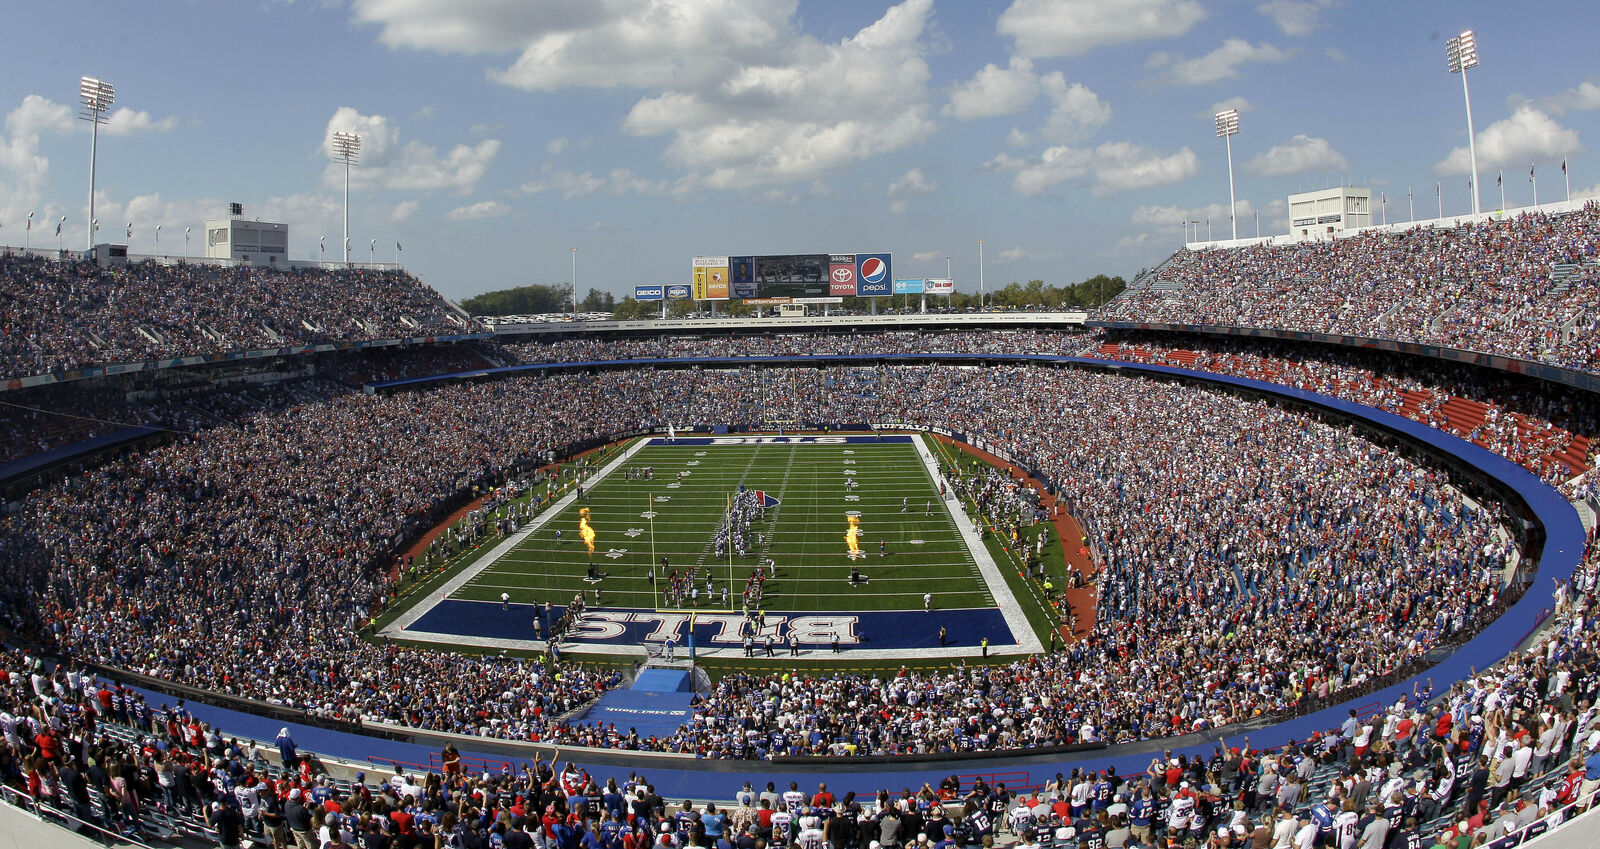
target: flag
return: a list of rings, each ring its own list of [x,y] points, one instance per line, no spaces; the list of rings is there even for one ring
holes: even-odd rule
[[[62,225],[59,221],[56,227],[55,235],[59,236],[61,235]]]
[[[26,229],[31,232],[32,218],[31,212],[29,217],[27,220]]]
[[[1563,175],[1567,174],[1567,161],[1564,156],[1562,163],[1561,168]]]
[[[1503,171],[1497,177],[1497,187],[1503,186]]]
[[[762,490],[753,491],[754,493],[757,505],[761,507],[775,507],[782,503],[779,498]]]
[[[397,241],[396,248],[397,252],[403,252],[403,248],[400,242]]]
[[[1535,177],[1535,167],[1533,163],[1530,163],[1530,171],[1529,176],[1530,182],[1534,181]]]

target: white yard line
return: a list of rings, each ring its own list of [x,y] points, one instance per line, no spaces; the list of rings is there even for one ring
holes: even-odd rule
[[[955,523],[975,562],[983,580],[1016,640],[1015,646],[1026,653],[1040,653],[1042,646],[1027,619],[998,566],[988,552],[972,522],[957,518]],[[926,435],[919,435],[913,442],[935,486],[940,479],[939,465],[926,444]]]

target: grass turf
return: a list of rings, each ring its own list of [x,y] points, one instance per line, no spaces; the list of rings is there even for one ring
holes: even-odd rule
[[[654,480],[630,479],[621,468],[587,491],[587,505],[572,504],[515,549],[477,575],[453,597],[497,602],[504,592],[515,602],[568,602],[577,592],[595,589],[583,580],[590,561],[606,574],[600,606],[651,609],[666,604],[646,577],[651,564],[664,555],[673,570],[695,567],[702,611],[736,608],[745,580],[763,557],[772,557],[778,574],[767,582],[765,609],[816,612],[854,612],[921,609],[924,593],[933,593],[934,604],[943,609],[993,606],[993,600],[913,444],[895,443],[846,445],[646,446],[629,461],[628,468],[654,468]],[[729,498],[743,484],[781,499],[750,530],[767,536],[765,544],[751,543],[744,556],[733,555],[731,586],[728,555],[715,556],[711,543]],[[846,511],[860,511],[862,559],[855,561],[869,582],[852,588],[845,539]],[[593,558],[579,536],[579,508],[586,505],[596,538]],[[715,589],[715,601],[706,600],[704,588],[708,571]],[[729,588],[729,603],[721,602],[722,587]],[[859,482],[854,489],[845,488],[847,478]]]

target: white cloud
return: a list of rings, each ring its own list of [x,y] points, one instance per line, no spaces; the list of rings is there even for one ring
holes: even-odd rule
[[[1015,0],[997,21],[997,32],[1015,39],[1017,54],[1034,58],[1077,55],[1102,46],[1182,35],[1206,15],[1204,8],[1194,0]]]
[[[1600,109],[1600,85],[1593,81],[1584,81],[1574,88],[1534,101],[1541,110],[1551,115],[1559,116],[1568,112]]]
[[[1092,149],[1080,149],[1063,145],[1047,148],[1037,157],[1021,161],[1002,153],[979,169],[985,172],[1016,172],[1012,189],[1022,195],[1036,195],[1064,182],[1092,176],[1094,195],[1103,197],[1127,191],[1183,182],[1198,173],[1198,157],[1186,147],[1170,155],[1131,142],[1109,142]]]
[[[67,105],[55,103],[41,96],[29,94],[25,97],[20,105],[7,116],[6,125],[8,132],[15,135],[30,135],[63,134],[71,132],[76,128],[71,108]]]
[[[1213,104],[1207,114],[1212,115],[1232,109],[1242,113],[1254,110],[1257,106],[1243,97],[1232,97]]]
[[[922,252],[917,252],[913,254],[913,259],[918,262],[933,262],[944,257],[944,253],[940,251],[924,251]]]
[[[1039,132],[1046,140],[1062,142],[1077,141],[1106,125],[1111,119],[1111,109],[1091,90],[1080,83],[1067,84],[1060,71],[1045,75],[1040,83],[1054,106]]]
[[[1572,197],[1575,199],[1583,199],[1595,197],[1600,197],[1600,182],[1587,188],[1574,190]]]
[[[554,155],[558,155],[564,151],[569,145],[569,139],[563,136],[549,140],[545,146],[547,153]]]
[[[1345,157],[1333,148],[1327,140],[1300,134],[1282,144],[1276,145],[1246,162],[1242,167],[1245,172],[1271,177],[1277,177],[1305,173],[1323,173],[1348,171],[1349,164]]]
[[[445,219],[452,221],[474,221],[502,217],[510,212],[510,207],[499,201],[488,200],[453,209],[446,213]]]
[[[663,156],[709,187],[721,189],[811,179],[855,161],[904,147],[926,138],[933,130],[925,88],[931,73],[922,57],[922,38],[931,10],[931,0],[905,0],[855,35],[836,44],[823,44],[804,36],[769,63],[738,68],[717,86],[668,92],[638,101],[624,122],[624,130],[635,135],[674,134]]]
[[[931,195],[937,191],[939,183],[926,178],[920,168],[912,168],[901,177],[889,184],[887,191],[891,212],[901,214],[907,211],[909,199],[914,197]]]
[[[130,136],[148,132],[163,133],[174,129],[178,124],[177,118],[171,116],[160,119],[153,118],[149,112],[124,108],[113,111],[107,118],[103,131],[113,136]]]
[[[526,90],[551,91],[577,87],[635,89],[643,92],[622,123],[627,134],[669,136],[663,159],[686,172],[682,187],[737,188],[814,179],[855,161],[915,144],[930,135],[934,127],[927,88],[931,74],[923,57],[931,48],[924,38],[933,0],[903,0],[855,35],[827,43],[801,31],[796,0],[610,0],[589,3],[519,2],[448,3],[441,0],[355,0],[351,13],[357,22],[376,25],[385,44],[446,52],[485,53],[519,51],[511,65],[488,72],[491,80]]]
[[[1220,47],[1205,55],[1194,59],[1187,59],[1180,55],[1171,53],[1155,53],[1147,62],[1147,68],[1168,68],[1166,79],[1176,84],[1195,85],[1238,77],[1240,64],[1263,62],[1281,62],[1288,58],[1289,54],[1270,44],[1251,45],[1247,40],[1229,37]]]
[[[1297,37],[1308,35],[1320,25],[1319,17],[1322,12],[1334,5],[1333,0],[1269,0],[1255,7],[1257,12],[1268,17],[1287,35]]]
[[[1577,132],[1561,126],[1547,114],[1530,104],[1523,104],[1509,117],[1496,122],[1478,134],[1476,141],[1479,168],[1483,170],[1509,166],[1516,167],[1541,159],[1550,159],[1583,151]],[[1456,147],[1433,168],[1440,175],[1463,175],[1471,171],[1467,147]]]
[[[322,153],[331,159],[335,132],[354,132],[362,137],[357,167],[351,168],[350,179],[353,186],[409,191],[451,190],[463,194],[471,191],[481,179],[502,145],[498,139],[486,139],[474,145],[458,144],[442,157],[434,147],[415,141],[401,144],[399,132],[390,119],[381,115],[364,115],[349,106],[338,108],[327,124],[321,146]],[[344,178],[344,165],[330,161],[324,170],[324,182],[331,187],[341,186]]]
[[[1199,172],[1198,158],[1187,146],[1173,154],[1164,156],[1152,149],[1128,142],[1114,142],[1099,146],[1095,152],[1095,195],[1102,196],[1138,189],[1174,184],[1189,179]]]
[[[617,196],[629,194],[652,195],[666,194],[674,190],[673,186],[664,181],[651,181],[640,177],[628,169],[619,168],[598,176],[588,171],[578,173],[562,170],[549,174],[547,178],[522,184],[520,188],[524,194],[535,194],[548,191],[559,193],[563,199],[570,199],[602,193]]]
[[[1025,57],[1012,57],[1008,67],[1001,68],[992,63],[977,72],[972,79],[956,87],[950,95],[950,101],[943,109],[941,114],[963,121],[1014,114],[1023,111],[1039,94],[1039,81],[1033,70],[1033,63]]]
[[[408,219],[419,209],[420,205],[418,201],[414,200],[406,200],[397,204],[391,214],[390,219],[393,222],[400,222]]]
[[[1001,251],[996,257],[1003,262],[1011,262],[1027,258],[1031,255],[1019,245],[1015,247]]]
[[[604,221],[598,219],[585,226],[587,231],[599,231],[605,227]]]
[[[75,242],[82,243],[84,206],[68,209],[44,202],[43,194],[49,182],[49,159],[39,152],[42,137],[87,132],[88,123],[75,120],[72,108],[38,95],[28,95],[4,118],[5,136],[0,138],[0,196],[0,220],[26,222],[27,212],[35,212],[33,235],[44,241],[54,234],[54,224],[63,213],[69,215],[62,235],[71,237],[73,228],[77,230]],[[147,113],[123,108],[110,113],[101,129],[105,134],[125,136],[139,133],[164,131],[177,124],[174,118],[155,120]],[[102,219],[102,233],[108,225],[104,223],[122,215],[119,207],[115,215]]]

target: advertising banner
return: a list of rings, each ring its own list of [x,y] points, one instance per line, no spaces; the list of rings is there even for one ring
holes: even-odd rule
[[[752,256],[729,257],[728,265],[730,272],[729,283],[732,296],[739,298],[750,298],[756,295],[756,258]]]
[[[924,281],[924,293],[932,295],[952,295],[955,289],[953,279],[949,278],[929,278]]]
[[[895,279],[893,285],[893,294],[898,295],[921,294],[924,292],[924,285],[925,281],[922,279]]]
[[[706,269],[706,286],[704,294],[697,298],[701,300],[726,300],[730,298],[729,275],[729,269],[726,264]]]
[[[857,254],[856,295],[860,297],[881,297],[890,295],[892,291],[891,254]]]
[[[697,256],[692,259],[692,297],[696,300],[725,300],[729,298],[730,291],[729,280],[729,256]]]
[[[852,254],[834,254],[829,256],[829,291],[831,295],[842,296],[854,296],[856,292],[856,257]]]
[[[692,290],[690,285],[676,284],[674,285],[669,285],[665,287],[665,295],[668,300],[687,300],[691,298]]]
[[[663,285],[636,285],[634,291],[634,299],[640,301],[658,301],[663,299],[664,295]]]

